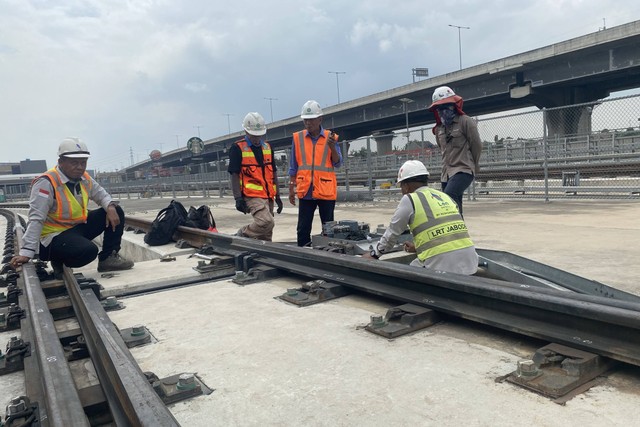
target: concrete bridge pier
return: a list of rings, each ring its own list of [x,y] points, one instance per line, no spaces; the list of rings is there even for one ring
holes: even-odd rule
[[[537,107],[551,109],[547,111],[547,132],[549,136],[562,136],[566,135],[590,133],[592,126],[591,119],[593,108],[598,105],[597,100],[604,98],[609,95],[608,91],[599,88],[587,87],[572,87],[552,89],[543,89],[533,88],[529,85],[523,87],[511,89],[511,97],[519,97],[530,96]],[[573,104],[593,103],[589,105],[572,106]],[[555,107],[564,107],[558,110],[552,109]]]
[[[561,136],[575,134],[587,134],[591,133],[592,123],[592,106],[579,106],[577,107],[566,107],[560,110],[553,110],[547,111],[547,134],[550,136]]]
[[[374,132],[372,136],[373,136],[376,143],[377,149],[377,154],[382,155],[391,154],[393,151],[392,141],[395,135],[392,131],[383,131],[381,132]]]

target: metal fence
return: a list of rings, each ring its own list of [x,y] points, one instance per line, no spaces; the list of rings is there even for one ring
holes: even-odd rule
[[[468,199],[491,198],[536,198],[546,200],[564,198],[597,198],[640,199],[640,95],[541,110],[531,108],[508,114],[494,114],[476,118],[483,145],[483,151],[480,163],[481,171],[467,192]],[[396,131],[393,141],[393,154],[378,154],[375,136],[366,137],[341,143],[343,154],[348,152],[343,167],[337,170],[338,181],[347,199],[386,197],[399,197],[399,192],[395,187],[396,173],[404,161],[411,159],[421,160],[431,173],[432,185],[438,187],[442,164],[440,151],[435,142],[431,126],[405,131]],[[190,196],[223,195],[229,192],[228,175],[224,166],[220,171],[137,180],[104,185],[113,193],[127,197],[173,197],[177,194]],[[283,185],[288,162],[280,164],[280,174]]]
[[[619,98],[550,109],[528,109],[509,114],[496,114],[476,118],[483,145],[483,150],[480,163],[481,171],[468,191],[468,198],[539,198],[547,200],[561,198],[603,198],[636,199],[640,197],[640,95]],[[370,137],[349,142],[351,147],[358,146],[366,152],[366,157],[350,158],[345,165],[346,172],[340,172],[339,180],[361,184],[363,180],[373,194],[378,192],[377,182],[392,179],[400,166],[406,159],[417,159],[424,162],[431,174],[432,181],[439,181],[441,169],[441,153],[429,126],[404,132],[398,132],[394,140],[395,151],[390,155],[377,155],[372,149],[374,138]]]
[[[476,118],[479,132],[484,145],[480,163],[481,171],[467,192],[468,198],[536,198],[545,200],[563,198],[597,198],[640,199],[640,94],[563,107],[538,110],[532,107],[507,114],[499,113]],[[378,154],[378,144],[373,136],[342,142],[343,155],[348,152],[342,168],[336,169],[341,192],[349,198],[399,197],[399,192],[395,187],[396,173],[404,161],[414,158],[423,161],[432,175],[432,185],[438,187],[441,168],[441,154],[430,126],[393,132],[393,153],[384,155]],[[148,175],[142,179],[134,179],[125,173],[99,180],[114,196],[124,198],[194,196],[222,196],[230,193],[228,176],[224,162],[200,166],[207,172],[194,174],[178,174],[176,170],[168,169],[168,176],[152,177]],[[20,186],[13,187],[1,186],[8,200],[28,199],[29,181]],[[289,152],[285,159],[278,157],[282,189],[286,191],[286,174]]]

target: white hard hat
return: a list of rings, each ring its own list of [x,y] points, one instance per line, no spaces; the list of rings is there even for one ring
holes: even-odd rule
[[[427,108],[432,111],[437,105],[448,104],[456,104],[457,102],[462,100],[462,98],[456,95],[454,91],[450,87],[446,86],[442,86],[435,89],[432,96],[432,104]]]
[[[309,100],[303,105],[300,118],[305,119],[311,119],[319,117],[323,115],[322,110],[318,102],[313,100]]]
[[[244,130],[249,134],[255,136],[260,136],[265,135],[267,130],[264,118],[260,114],[256,112],[249,112],[245,117],[242,124]]]
[[[425,175],[429,175],[428,171],[424,164],[420,161],[416,160],[409,160],[404,163],[399,170],[397,182],[399,183],[409,178]]]
[[[58,156],[60,157],[64,156],[70,158],[86,158],[90,157],[90,153],[85,143],[80,140],[80,139],[72,137],[67,137],[60,143],[58,151]]]
[[[434,103],[443,99],[455,96],[455,94],[453,90],[447,86],[443,86],[436,88],[432,96],[432,102]]]

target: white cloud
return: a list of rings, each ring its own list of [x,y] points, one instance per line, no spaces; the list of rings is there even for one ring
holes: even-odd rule
[[[185,84],[185,89],[192,92],[196,93],[197,92],[206,92],[208,91],[208,87],[206,83],[196,82],[190,82]]]
[[[508,1],[464,1],[451,8],[418,0],[343,1],[339,0],[214,2],[198,0],[22,0],[0,0],[0,143],[4,147],[27,136],[31,144],[13,144],[11,152],[3,149],[3,161],[44,158],[52,165],[58,140],[70,134],[86,139],[92,151],[91,165],[106,169],[128,165],[132,150],[137,155],[153,148],[175,147],[177,133],[185,140],[200,126],[204,139],[227,133],[227,113],[233,131],[239,130],[241,120],[248,111],[259,111],[267,118],[270,106],[265,97],[279,98],[272,103],[275,119],[296,116],[304,100],[315,98],[324,106],[336,103],[336,78],[326,71],[339,70],[347,73],[340,76],[340,92],[342,101],[386,90],[411,82],[411,67],[429,67],[432,76],[458,69],[458,33],[447,24],[470,25],[462,34],[463,61],[467,67],[598,30],[604,16],[608,27],[630,21],[640,14],[640,7],[631,2],[565,1],[541,0],[523,3]]]
[[[404,26],[397,24],[382,23],[371,21],[358,20],[353,27],[350,34],[350,41],[353,46],[366,46],[372,43],[376,44],[380,52],[387,52],[393,49],[400,49],[405,50],[424,45],[432,36],[424,26]]]

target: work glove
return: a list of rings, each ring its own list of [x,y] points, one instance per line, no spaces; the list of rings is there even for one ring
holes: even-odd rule
[[[283,203],[279,195],[276,195],[275,198],[275,202],[277,206],[277,214],[279,214],[282,212],[283,208]]]
[[[249,209],[245,200],[241,197],[235,199],[236,209],[244,214],[246,214],[249,210]]]

